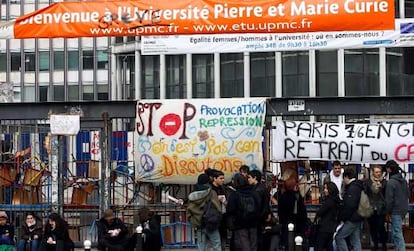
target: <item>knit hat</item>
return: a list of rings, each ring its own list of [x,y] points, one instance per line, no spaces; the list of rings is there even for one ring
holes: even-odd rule
[[[111,209],[106,209],[104,213],[103,218],[107,219],[107,220],[115,218],[114,215],[113,210]]]
[[[0,218],[6,218],[7,220],[8,216],[7,213],[4,211],[0,211]]]
[[[202,173],[198,176],[197,183],[199,185],[203,185],[208,183],[209,181],[209,176],[207,174],[203,173]]]

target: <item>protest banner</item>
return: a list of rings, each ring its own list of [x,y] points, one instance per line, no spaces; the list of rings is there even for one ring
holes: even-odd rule
[[[262,170],[263,163],[262,136],[266,111],[266,98],[230,98],[228,99],[157,100],[142,100],[137,103],[137,117],[135,150],[137,171],[135,178],[139,181],[158,182],[180,184],[194,184],[199,174],[209,167],[223,171],[228,180],[234,172],[238,172],[241,165],[245,164],[254,169]]]
[[[399,162],[406,163],[414,161],[414,123],[396,123],[362,124],[326,123],[318,122],[294,121],[278,121],[276,127],[273,131],[272,152],[272,160],[277,161],[302,160],[337,160],[349,163],[356,163],[383,164],[388,160],[393,159]]]

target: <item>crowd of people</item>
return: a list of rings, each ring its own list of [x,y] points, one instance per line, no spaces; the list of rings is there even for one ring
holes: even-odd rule
[[[298,175],[290,175],[281,180],[276,191],[273,195],[265,184],[265,175],[259,170],[252,170],[246,165],[241,166],[239,172],[233,175],[230,183],[226,184],[223,171],[208,168],[198,176],[194,189],[187,198],[179,199],[178,203],[186,208],[187,219],[196,231],[198,251],[272,251],[287,250],[289,235],[288,224],[293,223],[295,236],[301,236],[306,240],[311,222],[319,226],[313,229],[316,241],[311,244],[316,251],[361,251],[361,230],[366,218],[369,227],[372,251],[387,250],[388,235],[385,228],[386,218],[389,218],[391,237],[395,250],[400,251],[406,250],[402,228],[404,219],[408,211],[409,190],[404,171],[393,159],[382,165],[371,166],[369,174],[359,178],[356,168],[342,168],[340,161],[334,161],[332,169],[324,178],[322,184],[320,206],[311,221],[305,204],[305,196],[300,192]],[[0,251],[15,250],[16,245],[18,251],[71,251],[75,246],[68,233],[69,225],[57,212],[49,214],[45,223],[34,213],[27,213],[21,228],[19,238],[15,238],[15,227],[10,223],[6,211],[0,211]],[[129,232],[123,221],[115,215],[114,211],[107,209],[97,223],[98,229],[98,249],[104,251],[124,251],[133,250],[137,242],[137,235]],[[142,251],[160,251],[162,245],[160,216],[144,206],[138,213],[140,222],[143,227]],[[373,213],[367,218],[359,213],[360,199],[363,191],[367,194]]]
[[[322,184],[320,206],[311,220],[306,208],[304,196],[299,192],[299,181],[297,175],[290,176],[281,181],[276,192],[271,196],[270,192],[264,185],[264,176],[259,170],[250,170],[248,166],[242,166],[239,172],[233,175],[231,183],[224,185],[224,173],[218,170],[210,169],[199,175],[195,189],[183,202],[187,209],[187,218],[197,232],[198,251],[225,251],[229,245],[230,251],[271,251],[286,250],[288,245],[288,224],[294,223],[294,236],[302,236],[306,241],[310,225],[317,224],[319,228],[313,228],[315,241],[311,246],[317,251],[346,251],[350,250],[357,251],[362,250],[361,239],[361,230],[367,221],[371,242],[371,249],[385,251],[390,240],[394,245],[394,250],[401,251],[406,250],[402,228],[404,219],[408,211],[408,201],[409,193],[407,181],[404,176],[404,172],[395,160],[390,160],[384,165],[371,166],[369,174],[359,177],[356,168],[342,168],[340,161],[334,161],[332,169],[324,178]],[[208,227],[204,222],[204,215],[210,200],[220,213],[220,223],[214,228]],[[367,194],[373,212],[369,217],[361,215],[358,210],[362,191]],[[389,240],[385,226],[387,217],[389,218],[391,239]],[[278,205],[272,211],[272,204]],[[251,200],[245,199],[250,196]]]

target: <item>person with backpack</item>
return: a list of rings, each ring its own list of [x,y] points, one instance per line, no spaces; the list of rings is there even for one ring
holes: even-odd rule
[[[391,229],[391,235],[394,243],[394,247],[396,251],[401,251],[405,250],[405,243],[403,234],[402,229],[403,220],[408,211],[408,203],[409,193],[407,181],[401,172],[403,172],[397,163],[393,160],[386,161],[385,167],[389,175],[389,179],[386,188],[385,197],[386,207],[386,211],[390,214],[391,222],[392,222]]]
[[[260,201],[258,193],[249,185],[245,177],[242,174],[238,173],[233,177],[233,184],[236,190],[235,192],[231,193],[228,199],[227,209],[227,214],[234,219],[233,229],[234,241],[234,246],[236,251],[257,251],[257,239],[258,223],[260,218],[259,205],[259,201]]]
[[[373,214],[368,218],[369,228],[371,239],[374,245],[372,250],[378,250],[378,243],[381,242],[382,244],[382,251],[386,251],[387,249],[386,244],[388,239],[385,227],[385,217],[386,213],[385,202],[385,197],[386,181],[383,176],[383,171],[381,166],[377,165],[372,167],[371,175],[370,179],[366,179],[366,188],[367,194],[370,200],[371,205],[373,209]]]
[[[363,185],[362,181],[357,179],[357,174],[355,168],[346,168],[343,174],[343,178],[345,185],[345,191],[343,195],[343,202],[339,212],[340,229],[336,231],[335,240],[335,244],[338,251],[349,251],[346,238],[349,238],[349,241],[352,246],[353,251],[361,251],[361,240],[360,238],[362,217],[358,213],[359,202],[361,197],[361,193],[363,189]]]
[[[186,211],[187,218],[190,223],[196,230],[197,238],[198,251],[206,251],[209,245],[213,251],[221,251],[221,241],[219,229],[219,225],[221,221],[221,206],[216,191],[210,188],[209,180],[209,176],[203,173],[198,176],[197,183],[195,186],[195,190],[188,195],[188,205]],[[213,229],[204,222],[203,218],[216,218],[219,217],[216,227]],[[212,212],[217,212],[220,214],[213,217],[207,215]]]

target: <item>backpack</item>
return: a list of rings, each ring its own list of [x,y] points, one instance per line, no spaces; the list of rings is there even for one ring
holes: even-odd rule
[[[245,222],[257,221],[258,220],[259,210],[258,203],[254,196],[253,196],[252,192],[246,193],[237,192],[239,196],[240,201],[239,202],[239,208],[240,208],[239,212],[239,216],[242,221]]]
[[[369,218],[373,213],[373,209],[370,202],[369,198],[364,189],[361,191],[361,195],[357,211],[360,217],[365,218]]]
[[[218,229],[221,222],[221,213],[213,203],[211,197],[211,191],[204,206],[201,221],[201,226],[207,230],[210,231],[216,230]]]

